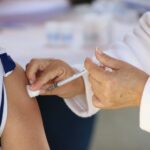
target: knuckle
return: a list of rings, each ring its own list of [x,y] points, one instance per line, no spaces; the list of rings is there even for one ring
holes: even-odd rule
[[[34,64],[37,63],[38,59],[34,59],[36,58],[32,59],[31,58],[30,64]]]
[[[29,69],[30,68],[27,68],[25,73],[26,73],[27,78],[28,77],[31,77],[32,75],[32,74]]]
[[[29,79],[31,75],[29,71],[26,71],[26,75]]]
[[[26,73],[29,73],[31,69],[32,65],[31,64],[27,64],[26,67]]]

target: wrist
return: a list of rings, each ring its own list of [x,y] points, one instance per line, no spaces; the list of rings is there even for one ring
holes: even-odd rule
[[[78,90],[78,95],[84,94],[85,92],[85,86],[84,82],[83,77],[80,77],[78,80],[79,86],[78,84],[79,92]]]
[[[83,77],[81,77],[75,80],[76,84],[76,88],[79,89],[77,91],[77,95],[80,95],[85,93],[85,86]],[[80,72],[76,69],[74,69],[75,73],[76,73]]]

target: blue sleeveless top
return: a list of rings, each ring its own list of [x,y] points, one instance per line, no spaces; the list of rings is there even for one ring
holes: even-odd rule
[[[9,76],[7,75],[11,74],[14,69],[15,69],[16,65],[15,63],[7,53],[0,50],[0,85],[1,83],[0,88],[0,136],[1,136],[6,122],[7,114],[7,97],[5,88],[3,78]]]

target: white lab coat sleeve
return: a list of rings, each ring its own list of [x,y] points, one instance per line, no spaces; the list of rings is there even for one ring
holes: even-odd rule
[[[88,73],[84,75],[83,74],[83,78],[85,86],[85,93],[87,94],[79,95],[70,99],[65,99],[65,102],[70,109],[78,116],[83,117],[89,117],[95,114],[99,111],[99,109],[93,106],[92,102],[92,98],[93,92],[92,92],[90,83],[88,79]],[[83,65],[76,65],[72,67],[76,68],[79,72],[80,71],[83,69]]]
[[[141,101],[140,110],[140,125],[141,129],[145,130],[149,132],[150,132],[150,117],[149,119],[150,113],[150,78],[149,78],[145,86]]]
[[[118,44],[116,44],[111,48],[115,50],[113,53],[114,55],[120,59],[125,61],[133,65],[147,73],[149,76],[150,74],[150,12],[147,13],[146,12],[140,20],[139,23],[134,29],[132,33],[126,35],[122,43]],[[139,120],[140,124],[140,128],[146,131],[150,132],[150,117],[149,119],[150,113],[150,78],[149,78],[145,85],[142,96],[141,100],[140,109],[140,115]]]
[[[140,20],[139,23],[134,29],[132,33],[128,34],[124,37],[124,40],[118,43],[113,44],[110,50],[104,52],[111,56],[118,59],[125,61],[135,66],[149,74],[150,74],[150,13],[146,13]],[[86,94],[81,96],[74,97],[71,101],[65,100],[66,103],[70,108],[74,112],[79,116],[86,117],[90,116],[94,114],[98,111],[92,104],[92,92],[90,84],[88,80],[87,76],[83,76],[84,80],[86,89]],[[150,127],[148,128],[146,127],[150,125],[150,119],[147,117],[150,116],[150,105],[148,93],[150,93],[149,89],[148,82],[145,87],[141,103],[140,116],[140,127],[145,130],[150,131]]]
[[[125,40],[126,44],[130,47],[131,51],[133,52],[141,66],[141,69],[150,75],[150,12],[147,12],[140,20],[139,25],[135,28],[133,32],[133,36],[127,36]],[[148,79],[145,86],[141,100],[140,111],[140,118],[139,118],[141,130],[142,129],[149,132],[150,132],[150,117],[149,119],[150,113],[150,79]]]

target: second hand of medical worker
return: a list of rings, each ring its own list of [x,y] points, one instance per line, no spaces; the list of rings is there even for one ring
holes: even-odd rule
[[[34,96],[37,96],[37,94],[44,95],[57,95],[64,98],[68,98],[81,94],[83,94],[85,91],[84,83],[82,78],[81,75],[82,75],[87,71],[83,71],[79,73],[76,72],[79,72],[75,69],[71,67],[66,63],[64,61],[53,59],[34,59],[27,65],[26,70],[27,77],[33,84],[28,87],[28,91],[40,91],[40,93],[37,92]]]
[[[61,81],[57,83],[55,83],[45,90],[48,90],[46,91],[55,90],[53,89],[58,88],[66,84],[67,84],[72,81],[77,79],[78,78],[82,77],[83,75],[87,73],[87,70],[86,69],[82,70],[82,71],[77,73],[70,77],[68,77],[68,78]],[[34,97],[40,95],[40,91],[39,90],[37,91],[32,91],[28,89],[27,88],[28,92],[28,93],[30,97]]]
[[[52,90],[56,88],[60,87],[74,80],[75,80],[80,77],[87,73],[87,70],[83,69],[85,70],[81,70],[83,71],[77,73],[70,77],[68,77],[68,78],[61,81],[57,83],[55,83],[48,88],[47,90]]]

